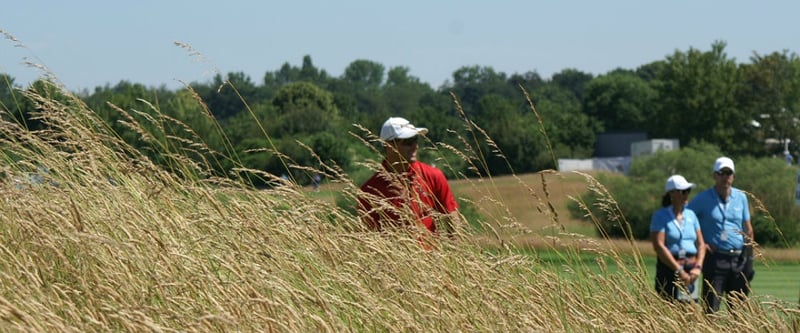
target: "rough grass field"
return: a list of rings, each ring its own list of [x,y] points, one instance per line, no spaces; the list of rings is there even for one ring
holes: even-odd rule
[[[541,173],[494,177],[482,180],[464,179],[456,179],[449,181],[456,196],[469,198],[479,207],[480,212],[496,220],[511,220],[523,228],[522,232],[511,236],[520,247],[550,247],[553,243],[551,236],[565,237],[571,234],[579,239],[578,235],[594,238],[596,234],[594,225],[589,221],[578,219],[570,215],[567,205],[572,199],[586,193],[588,184],[586,176],[591,174],[569,172],[563,173],[549,171]],[[761,248],[759,254],[764,263],[775,262],[800,263],[800,251],[793,248]],[[638,252],[648,256],[654,254],[650,243],[646,241],[605,240],[630,253]],[[336,195],[344,188],[340,183],[324,184],[319,193],[313,193],[306,189],[310,195],[332,204]],[[540,210],[542,197],[548,201],[556,214]],[[542,184],[547,184],[547,194],[545,195]],[[626,248],[633,246],[636,250]]]
[[[528,174],[513,176],[499,176],[482,182],[491,183],[481,186],[481,182],[459,179],[451,182],[453,189],[457,194],[472,198],[483,198],[476,201],[483,214],[493,214],[496,209],[496,205],[485,197],[491,195],[509,209],[500,213],[509,213],[514,216],[518,223],[534,232],[545,233],[552,228],[563,226],[564,230],[590,236],[594,236],[594,226],[589,222],[579,220],[571,217],[566,207],[570,197],[576,197],[582,195],[587,189],[587,181],[583,175],[576,173],[545,172],[540,174]],[[540,211],[538,207],[540,201],[537,197],[548,201],[552,204],[555,215]],[[543,184],[547,184],[547,193],[545,193]],[[493,187],[493,193],[486,190]]]
[[[6,117],[0,118],[0,145],[2,149],[0,199],[0,332],[616,332],[741,331],[797,332],[798,303],[750,301],[739,304],[738,316],[725,311],[708,317],[698,308],[664,302],[654,294],[647,274],[648,264],[638,243],[593,238],[578,232],[562,210],[559,194],[573,191],[570,177],[555,174],[539,175],[539,179],[555,176],[545,189],[535,179],[511,178],[519,189],[503,189],[506,179],[465,180],[456,190],[466,194],[466,186],[477,194],[470,198],[486,212],[486,234],[462,234],[456,239],[431,237],[413,230],[367,233],[357,217],[291,184],[268,190],[253,189],[244,178],[212,176],[208,160],[192,160],[187,153],[208,151],[202,143],[163,133],[168,126],[182,127],[152,104],[141,100],[141,110],[118,110],[122,119],[160,154],[158,165],[125,142],[79,100],[64,92],[58,99],[26,91],[24,97],[36,106],[46,130],[34,132]],[[337,169],[323,164],[318,171],[337,184],[336,192],[353,197],[358,186]],[[279,177],[254,170],[238,169],[242,173],[279,181]],[[559,265],[548,264],[543,255],[559,257]],[[130,114],[146,114],[142,123]],[[540,213],[550,222],[537,222]],[[431,249],[423,248],[419,242],[429,242]]]
[[[560,224],[568,233],[576,233],[592,237],[597,234],[591,222],[572,217],[567,209],[568,201],[587,192],[587,182],[584,174],[547,172],[543,174],[532,174],[513,176],[494,177],[493,184],[497,189],[498,197],[523,226],[533,232],[513,238],[519,245],[543,249],[551,249],[554,242],[546,240]],[[800,297],[800,251],[793,249],[759,248],[759,260],[756,266],[758,272],[753,284],[753,296],[767,301],[778,299],[787,302],[797,302]],[[655,272],[655,255],[649,242],[645,241],[634,242],[619,240],[613,242],[615,246],[630,254],[639,253],[645,257],[648,278],[653,279]],[[543,184],[547,183],[547,198],[554,208],[558,222],[554,222],[553,215],[540,212],[536,209],[536,198],[529,193],[530,189],[544,196]],[[454,180],[453,189],[460,195],[479,198],[484,194],[468,180]],[[595,255],[586,251],[588,261],[593,261]],[[481,208],[488,212],[492,205],[485,205]],[[479,205],[488,201],[477,201]],[[623,250],[630,246],[630,251]],[[612,272],[617,269],[612,265]],[[540,257],[544,252],[539,250]]]
[[[494,177],[489,180],[452,180],[451,184],[456,195],[468,197],[479,207],[482,214],[499,214],[495,219],[510,218],[519,224],[519,228],[513,228],[518,234],[507,233],[506,239],[522,249],[520,253],[526,253],[550,263],[561,265],[570,262],[582,262],[590,268],[598,268],[594,262],[597,256],[591,246],[599,247],[609,244],[619,250],[621,255],[627,256],[642,255],[646,263],[645,267],[648,281],[654,277],[655,255],[650,243],[646,241],[608,240],[597,239],[595,244],[579,235],[595,239],[595,228],[591,222],[572,217],[567,209],[568,201],[587,192],[586,174],[546,172],[541,174],[530,174]],[[796,249],[760,248],[757,277],[753,283],[754,296],[765,301],[778,300],[797,303],[800,295],[800,252]],[[579,251],[567,259],[555,249],[566,249],[570,240],[586,246],[585,251]],[[340,186],[327,184],[317,196],[333,203],[334,194]],[[546,197],[552,206],[555,213],[539,211],[537,198]],[[490,249],[498,239],[478,238]],[[617,272],[616,264],[612,262],[607,265],[612,272]],[[543,184],[547,184],[547,194],[544,193]]]

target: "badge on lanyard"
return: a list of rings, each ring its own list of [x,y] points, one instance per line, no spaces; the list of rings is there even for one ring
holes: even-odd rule
[[[683,259],[686,258],[686,250],[682,248],[681,248],[678,253],[678,257],[679,259]]]
[[[727,236],[728,233],[725,228],[725,224],[727,216],[726,215],[727,209],[731,201],[725,202],[718,195],[717,197],[721,215],[722,219],[722,223],[720,226],[721,230],[720,241],[724,242],[727,240],[728,234]]]

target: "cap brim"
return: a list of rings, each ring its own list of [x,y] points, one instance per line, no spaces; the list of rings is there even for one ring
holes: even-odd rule
[[[675,190],[685,190],[690,189],[695,187],[697,185],[694,183],[688,183],[683,185],[686,185],[684,186],[676,186],[666,189],[666,192],[669,192]]]
[[[403,130],[402,133],[398,133],[396,137],[388,139],[386,140],[401,139],[405,139],[413,137],[417,135],[424,135],[428,132],[427,128],[416,128],[412,129],[408,128]]]

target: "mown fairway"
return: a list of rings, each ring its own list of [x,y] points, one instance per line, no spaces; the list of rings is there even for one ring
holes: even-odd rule
[[[753,293],[755,297],[768,299],[771,297],[783,301],[797,303],[800,298],[800,262],[785,262],[760,263],[755,266],[756,272],[756,276],[752,283]]]

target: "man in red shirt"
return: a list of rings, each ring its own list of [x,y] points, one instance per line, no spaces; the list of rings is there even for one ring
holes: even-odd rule
[[[458,207],[447,180],[441,170],[427,164],[417,161],[418,139],[429,131],[425,128],[417,128],[404,118],[391,117],[381,127],[380,138],[383,143],[385,154],[381,169],[362,185],[358,201],[359,212],[365,224],[372,230],[380,231],[389,228],[400,228],[416,226],[423,228],[435,234],[442,232],[453,233],[459,221]]]

